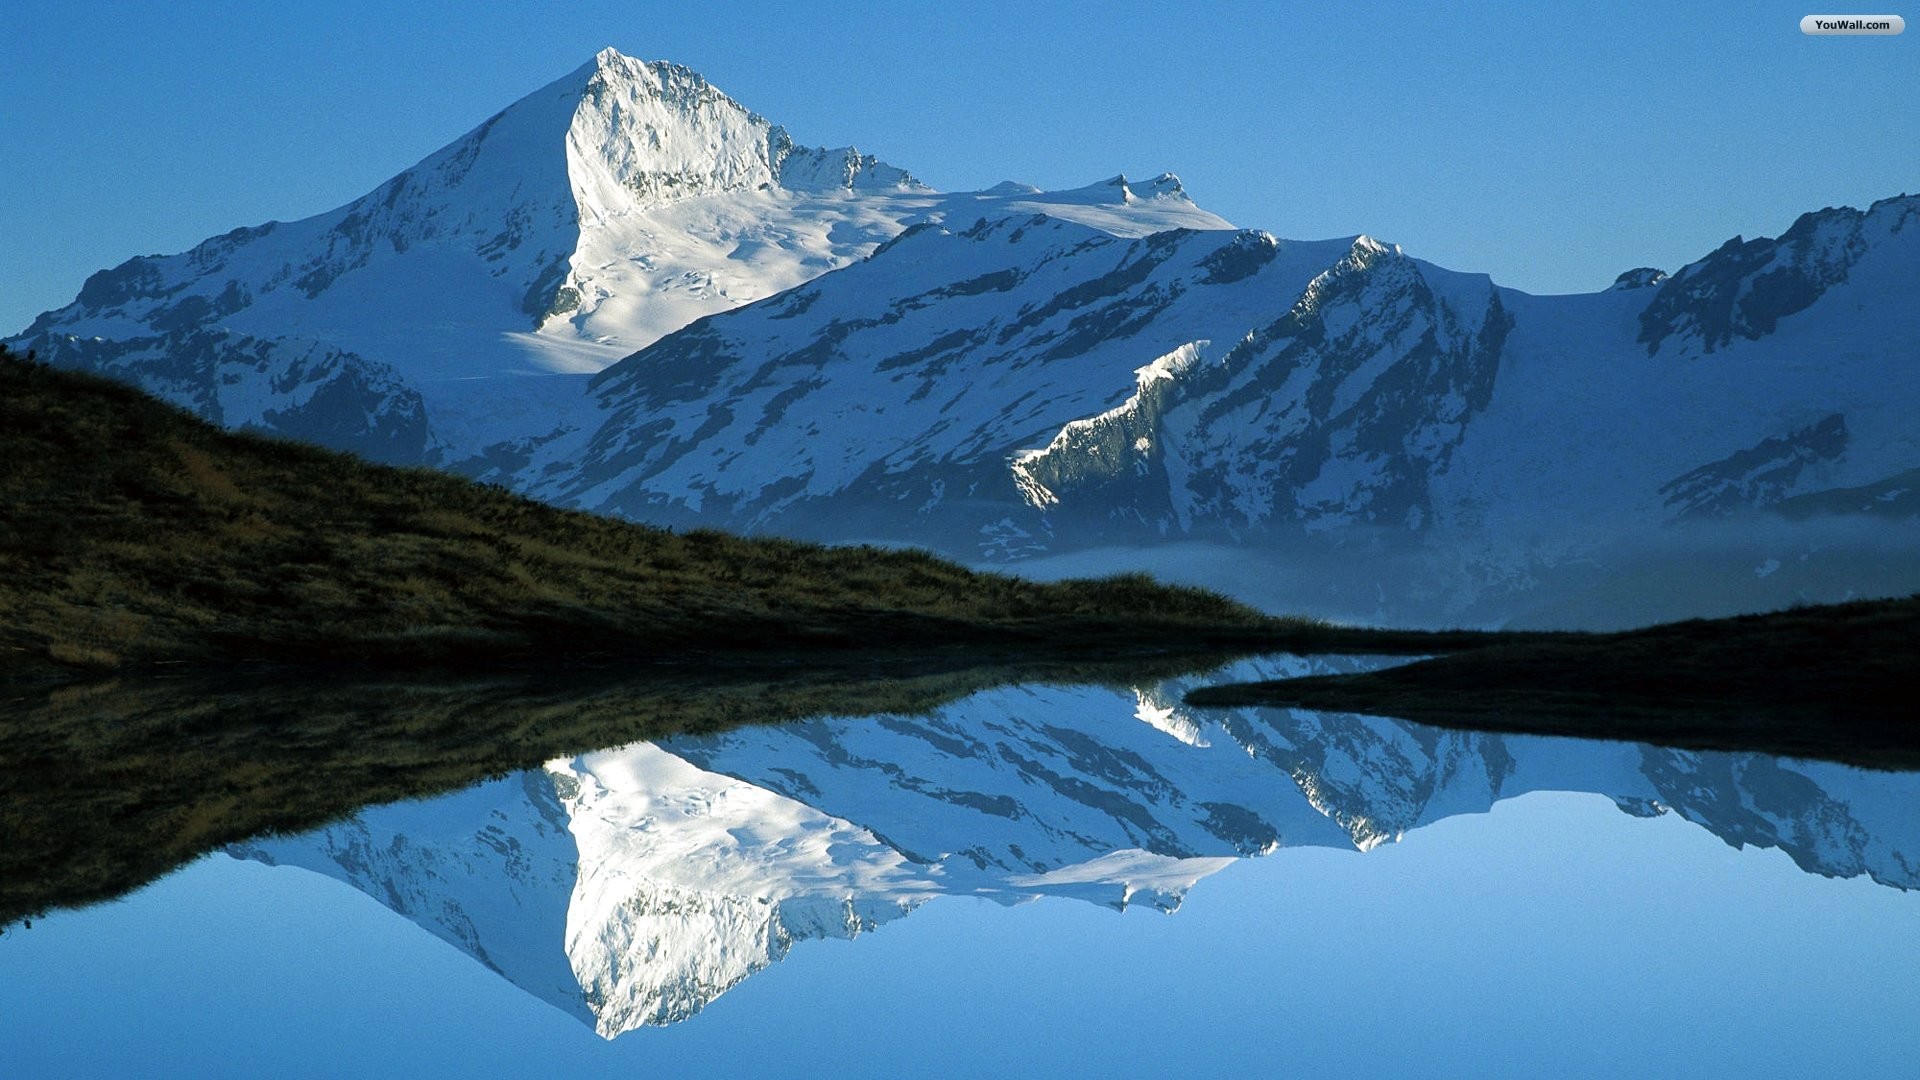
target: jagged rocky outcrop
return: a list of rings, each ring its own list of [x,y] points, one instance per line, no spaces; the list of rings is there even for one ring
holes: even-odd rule
[[[1789,497],[1774,505],[1773,510],[1782,516],[1794,519],[1865,516],[1901,520],[1920,518],[1920,469],[1910,469],[1872,483],[1846,488],[1827,489]]]
[[[1108,414],[1071,423],[1044,449],[1017,455],[1013,467],[1034,507],[1063,506],[1066,498],[1123,513],[1157,506],[1162,516],[1142,522],[1166,535],[1208,528],[1246,530],[1282,525],[1324,530],[1350,524],[1423,527],[1432,517],[1427,480],[1444,470],[1473,413],[1487,408],[1505,337],[1513,322],[1490,283],[1458,280],[1363,236],[1344,257],[1312,280],[1284,317],[1249,332],[1210,362],[1195,342],[1139,371],[1137,394]]]
[[[1046,895],[1172,911],[1197,882],[1236,859],[1304,845],[1369,850],[1427,824],[1536,790],[1596,792],[1639,817],[1675,812],[1734,845],[1779,848],[1806,872],[1920,889],[1920,834],[1910,816],[1915,778],[1748,755],[1447,731],[1376,718],[1286,710],[1193,711],[1180,704],[1186,682],[1133,689],[1016,687],[986,692],[922,717],[829,718],[644,744],[568,759],[441,800],[377,808],[306,837],[261,840],[233,849],[239,856],[304,867],[345,880],[606,1035],[681,1020],[809,939],[858,937],[942,895],[988,896],[1009,903]],[[1303,673],[1304,660],[1244,663],[1234,677]]]
[[[1643,288],[1659,284],[1667,279],[1668,275],[1660,269],[1651,267],[1640,267],[1621,273],[1610,288],[1614,291]]]
[[[1774,331],[1780,320],[1809,308],[1832,287],[1847,281],[1850,269],[1874,246],[1920,220],[1920,208],[1905,197],[1877,204],[1866,212],[1844,207],[1803,214],[1781,237],[1749,240],[1736,236],[1707,257],[1662,280],[1657,294],[1640,316],[1640,339],[1652,356],[1675,338],[1681,348],[1710,353],[1738,339],[1757,340]]]
[[[1780,436],[1771,437],[1754,446],[1676,477],[1660,490],[1679,517],[1724,516],[1735,511],[1779,503],[1792,492],[1809,465],[1833,460],[1843,455],[1848,441],[1844,415],[1833,414],[1817,422]]]

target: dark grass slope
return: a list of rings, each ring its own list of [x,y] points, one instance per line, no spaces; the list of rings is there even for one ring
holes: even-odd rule
[[[1041,643],[1086,651],[1122,646],[1202,648],[1211,643],[1306,628],[1269,617],[1203,590],[1163,586],[1142,575],[1044,585],[967,570],[919,552],[837,548],[700,531],[680,534],[556,508],[434,471],[383,467],[299,444],[224,432],[125,386],[6,358],[0,372],[0,675],[139,669],[162,663],[210,666],[344,664],[405,668],[608,663],[685,650],[905,649]]]
[[[1748,750],[1842,761],[1881,768],[1920,768],[1920,596],[1795,609],[1768,614],[1674,623],[1624,633],[1560,635],[1463,652],[1376,672],[1202,688],[1186,697],[1195,706],[1278,705],[1385,715],[1448,726],[1634,740],[1707,749]]]

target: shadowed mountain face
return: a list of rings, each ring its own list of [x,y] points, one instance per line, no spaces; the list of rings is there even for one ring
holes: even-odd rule
[[[1009,904],[1047,895],[1175,911],[1188,889],[1233,860],[1302,845],[1367,850],[1426,824],[1540,789],[1601,793],[1632,815],[1677,814],[1733,844],[1781,849],[1806,873],[1869,879],[1898,889],[1920,888],[1920,831],[1908,810],[1920,795],[1920,778],[1750,755],[1445,731],[1377,718],[1287,710],[1191,710],[1179,704],[1187,679],[1130,690],[1024,685],[986,691],[923,715],[826,718],[663,740],[569,758],[436,801],[385,806],[309,835],[235,845],[233,855],[316,870],[350,883],[605,1035],[682,1020],[808,938],[855,937],[942,895],[986,896]],[[1363,667],[1362,661],[1250,660],[1211,678],[1256,678]]]

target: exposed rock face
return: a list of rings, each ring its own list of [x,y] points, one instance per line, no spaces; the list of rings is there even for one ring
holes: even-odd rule
[[[1651,355],[1659,352],[1670,338],[1678,338],[1681,348],[1710,353],[1738,338],[1757,340],[1773,332],[1781,319],[1809,308],[1832,287],[1845,282],[1852,267],[1872,248],[1920,219],[1920,203],[1905,197],[1876,204],[1868,213],[1845,207],[1804,214],[1779,239],[1735,237],[1706,258],[1688,266],[1665,281],[1641,316],[1641,338]]]
[[[1669,482],[1660,489],[1679,516],[1724,516],[1742,509],[1775,504],[1796,487],[1807,465],[1839,459],[1847,447],[1847,432],[1844,415],[1836,414],[1782,436],[1771,437],[1751,448],[1695,469]]]

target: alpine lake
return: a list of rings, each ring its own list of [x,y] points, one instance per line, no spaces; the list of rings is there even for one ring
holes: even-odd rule
[[[876,713],[826,697],[804,718],[715,727],[563,757],[438,797],[374,804],[310,832],[271,832],[219,848],[121,898],[14,921],[0,937],[0,1073],[9,1076],[1026,1076],[1030,1075],[1677,1076],[1906,1075],[1920,1050],[1920,775],[1740,753],[1432,728],[1384,718],[1272,708],[1197,709],[1181,702],[1191,687],[1397,663],[1362,657],[1263,656],[1183,676],[1009,682],[958,691],[929,706]]]

